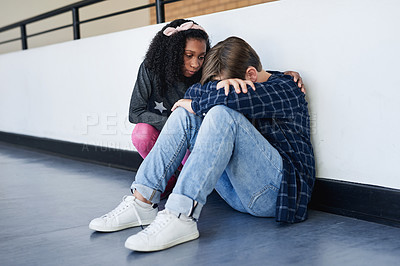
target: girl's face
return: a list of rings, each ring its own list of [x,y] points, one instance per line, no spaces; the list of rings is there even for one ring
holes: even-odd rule
[[[196,39],[187,39],[184,54],[183,75],[186,77],[191,77],[198,71],[199,71],[202,66],[203,65],[206,52],[206,43],[204,40]]]

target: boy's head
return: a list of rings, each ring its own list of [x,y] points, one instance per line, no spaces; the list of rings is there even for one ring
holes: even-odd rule
[[[259,72],[262,70],[262,66],[259,57],[253,48],[246,42],[242,39],[237,37],[230,37],[225,40],[220,42],[216,45],[207,53],[204,65],[203,66],[203,71],[201,80],[201,84],[217,79],[224,79],[235,78],[246,79],[246,75],[249,67],[254,67],[252,68]]]

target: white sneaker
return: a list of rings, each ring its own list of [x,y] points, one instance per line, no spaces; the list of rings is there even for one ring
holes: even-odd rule
[[[188,241],[196,239],[200,236],[197,228],[197,224],[193,219],[181,214],[179,218],[174,214],[166,210],[164,210],[159,212],[156,218],[147,228],[136,234],[128,238],[125,243],[125,247],[132,250],[145,252],[163,250]]]
[[[93,219],[89,224],[89,228],[96,231],[105,232],[112,232],[138,226],[147,225],[151,223],[157,217],[158,208],[146,203],[142,202],[138,200],[133,196],[124,196],[122,201],[115,209],[108,213],[98,218]]]

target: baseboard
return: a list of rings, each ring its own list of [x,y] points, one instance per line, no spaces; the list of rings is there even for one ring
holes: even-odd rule
[[[4,132],[0,131],[0,141],[10,143],[59,155],[75,159],[96,163],[113,167],[136,171],[142,162],[142,159],[138,152],[118,149],[85,144],[64,141],[18,134]]]
[[[311,208],[327,212],[355,218],[379,223],[393,226],[400,227],[400,190],[393,189],[382,187],[355,183],[321,178],[317,178],[310,205]]]
[[[400,227],[400,190],[391,189],[382,187],[341,181],[322,178],[317,178],[310,206],[310,208],[336,214],[379,223],[393,226]],[[0,132],[0,141],[14,144],[72,158],[124,169],[136,171],[143,160],[137,152],[69,142],[57,140],[4,132]]]

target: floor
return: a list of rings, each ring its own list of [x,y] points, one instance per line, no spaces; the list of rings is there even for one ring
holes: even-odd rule
[[[299,224],[291,225],[279,225],[272,219],[254,217],[236,212],[228,206],[214,193],[210,195],[198,224],[200,235],[199,239],[164,251],[153,253],[132,252],[124,248],[125,239],[141,229],[135,228],[113,233],[99,233],[91,231],[87,226],[90,220],[114,208],[129,191],[129,187],[136,173],[132,172],[73,160],[39,152],[0,142],[0,265],[114,265],[281,265],[400,265],[400,228],[387,226],[311,210],[308,221]]]

